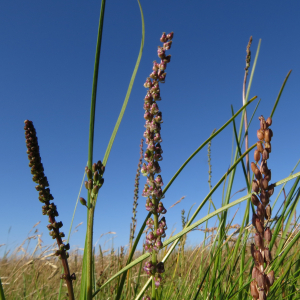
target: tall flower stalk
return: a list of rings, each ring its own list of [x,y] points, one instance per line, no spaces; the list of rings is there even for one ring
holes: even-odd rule
[[[261,127],[257,132],[257,136],[259,140],[257,143],[257,148],[254,153],[254,160],[256,161],[251,163],[251,168],[256,178],[252,183],[252,189],[254,193],[252,194],[251,199],[252,203],[257,207],[256,211],[253,215],[252,222],[256,230],[254,241],[256,242],[251,245],[251,251],[255,264],[252,273],[253,280],[250,285],[251,296],[255,299],[263,300],[266,299],[270,288],[274,282],[274,271],[272,270],[266,274],[267,268],[272,260],[271,253],[269,249],[269,245],[271,241],[272,235],[270,228],[268,226],[268,222],[271,217],[271,207],[269,203],[269,198],[274,194],[274,184],[270,184],[271,176],[271,171],[267,165],[267,161],[271,152],[271,144],[270,144],[273,133],[270,127],[272,123],[272,119],[269,117],[266,121],[263,116],[259,117]],[[266,227],[264,225],[265,218],[267,221]],[[261,161],[258,168],[258,164],[261,159]]]
[[[164,271],[164,266],[163,262],[158,262],[157,257],[158,251],[162,248],[163,244],[161,239],[166,236],[165,231],[167,229],[165,217],[160,217],[167,212],[161,200],[164,197],[161,188],[163,184],[162,177],[156,174],[162,172],[159,163],[162,159],[161,136],[160,132],[162,120],[162,114],[158,107],[157,102],[161,100],[159,84],[165,82],[166,75],[165,71],[168,63],[170,62],[171,56],[166,56],[166,51],[170,49],[172,44],[173,32],[168,34],[163,33],[160,39],[164,46],[159,46],[157,51],[160,62],[153,61],[153,71],[147,79],[144,85],[148,90],[144,100],[144,108],[145,112],[144,117],[146,121],[144,135],[147,146],[144,156],[145,162],[141,168],[141,172],[147,179],[142,195],[147,198],[146,203],[146,210],[152,213],[153,217],[147,220],[146,239],[144,246],[146,252],[152,253],[151,260],[146,262],[144,268],[145,272],[152,277],[152,300],[156,300],[156,289],[160,284],[162,279],[161,275]],[[151,299],[147,295],[144,299]]]
[[[44,173],[44,168],[41,160],[38,142],[38,139],[36,135],[36,131],[32,122],[33,121],[25,120],[25,126],[24,126],[27,151],[29,161],[29,167],[31,168],[31,172],[33,181],[38,184],[35,187],[39,194],[38,200],[43,203],[42,210],[42,214],[48,216],[49,224],[46,226],[49,230],[49,235],[57,241],[58,248],[55,252],[55,256],[57,256],[61,259],[64,270],[64,274],[60,278],[65,280],[67,285],[68,291],[68,295],[69,299],[74,299],[74,294],[73,290],[72,281],[76,279],[75,272],[70,276],[69,266],[67,260],[69,256],[67,250],[71,249],[69,244],[64,244],[62,239],[66,235],[59,230],[63,225],[62,221],[58,222],[55,220],[58,215],[57,208],[55,204],[49,202],[54,199],[50,191],[49,184],[47,178]]]

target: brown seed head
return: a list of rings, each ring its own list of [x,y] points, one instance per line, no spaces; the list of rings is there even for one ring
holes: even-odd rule
[[[269,244],[272,238],[272,233],[269,227],[267,227],[264,233],[264,238],[267,244]]]
[[[260,273],[260,272],[256,266],[255,265],[252,271],[252,278],[257,281],[258,276]]]
[[[265,130],[264,134],[264,138],[265,142],[270,142],[271,140],[271,136],[270,129],[266,129],[268,130]]]
[[[271,217],[271,208],[270,204],[268,204],[265,211],[265,217],[268,221]]]
[[[257,300],[259,298],[259,294],[257,289],[255,281],[252,281],[250,284],[250,291],[253,299]]]
[[[259,289],[264,289],[265,285],[265,278],[263,273],[259,273],[258,277],[257,278],[257,284]]]
[[[268,195],[271,196],[272,196],[274,192],[275,184],[272,184],[268,186]]]
[[[267,128],[268,127],[272,125],[272,120],[269,116],[266,121]]]
[[[258,217],[262,224],[263,224],[264,220],[265,213],[265,209],[263,205],[264,204],[259,203],[259,206],[258,204],[256,212]]]
[[[255,245],[261,250],[263,250],[264,249],[263,240],[260,234],[258,233],[256,233],[254,237]]]
[[[274,282],[274,272],[272,269],[267,275],[269,282],[270,286],[272,286]]]
[[[257,163],[260,159],[260,152],[256,149],[254,152],[254,159]]]
[[[264,178],[261,182],[261,188],[265,190],[269,189],[268,188],[268,182],[267,178]]]
[[[263,150],[262,159],[265,160],[269,159],[269,152],[265,149]]]
[[[254,253],[254,259],[257,263],[259,265],[263,265],[264,261],[263,257],[260,251],[258,250],[257,249]]]
[[[263,225],[259,219],[260,218],[256,218],[255,221],[255,227],[257,231],[257,232],[261,233],[265,232],[264,231]]]
[[[251,196],[251,200],[253,204],[253,205],[258,206],[258,205],[260,202],[258,198],[255,194],[252,194]]]
[[[252,183],[252,190],[256,193],[260,192],[259,191],[259,186],[256,180],[253,180]]]
[[[261,141],[258,141],[257,144],[257,149],[260,153],[264,153],[263,152],[264,149]]]
[[[259,290],[259,300],[266,300],[267,298],[266,299],[266,294],[264,290]]]
[[[271,252],[270,252],[269,248],[265,248],[264,251],[264,256],[266,263],[267,263],[269,264],[272,260]]]
[[[271,152],[271,144],[268,142],[266,142],[265,144],[265,148],[270,154]]]
[[[257,131],[257,138],[260,140],[264,140],[264,131],[260,129],[258,130]]]

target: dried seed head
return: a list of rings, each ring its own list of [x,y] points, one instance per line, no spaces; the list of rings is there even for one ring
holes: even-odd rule
[[[262,176],[258,168],[254,162],[252,162],[251,165],[252,172],[254,173],[257,180],[259,180],[263,177]]]
[[[255,245],[261,250],[263,250],[264,249],[263,240],[260,234],[258,233],[256,233],[254,237]]]
[[[260,170],[262,174],[266,175],[268,173],[268,169],[266,160],[263,160],[261,163]]]
[[[256,266],[255,265],[252,271],[252,278],[257,281],[258,276],[260,273],[260,272]]]
[[[257,138],[260,140],[264,140],[264,131],[260,129],[258,130],[257,131]]]
[[[266,300],[267,298],[266,299],[266,294],[264,290],[259,290],[259,300]]]
[[[267,127],[266,122],[263,116],[261,116],[258,118],[260,121],[260,128],[261,130],[265,130]]]
[[[266,173],[265,177],[269,182],[271,179],[271,169],[269,169],[267,175]]]
[[[261,182],[261,188],[265,190],[269,189],[268,188],[268,182],[267,178],[264,178]]]
[[[265,207],[269,204],[269,196],[268,192],[267,192],[264,190],[262,190],[260,195],[260,199],[261,201]]]
[[[260,152],[256,149],[254,152],[254,159],[257,163],[260,159]]]
[[[267,275],[268,281],[270,282],[267,282],[271,285],[269,286],[272,286],[274,282],[274,272],[272,269]]]
[[[265,149],[263,150],[262,159],[265,160],[269,159],[269,152]]]
[[[271,152],[271,144],[268,142],[266,142],[265,144],[265,148],[270,154]]]
[[[267,227],[264,233],[264,238],[267,244],[269,244],[272,238],[272,233],[269,227]]]
[[[270,204],[268,204],[265,211],[265,217],[268,221],[271,217],[271,208]]]
[[[258,141],[257,144],[257,149],[260,153],[264,153],[263,152],[264,149],[261,141]]]
[[[252,281],[250,284],[250,291],[253,299],[254,298],[256,300],[259,298],[259,294],[257,289],[255,281]]]
[[[268,127],[272,125],[272,120],[269,116],[266,121],[267,128]]]
[[[265,142],[270,142],[271,140],[271,134],[270,129],[266,129],[268,130],[265,130],[264,134],[264,138]]]
[[[257,232],[262,233],[264,232],[263,224],[262,223],[259,219],[260,218],[256,218],[255,221],[255,227],[257,231]]]
[[[257,206],[258,206],[258,205],[260,202],[258,198],[255,194],[252,194],[251,196],[251,200],[254,205]]]
[[[270,184],[272,185],[268,186],[268,195],[271,196],[273,195],[274,191],[275,184]]]
[[[264,204],[259,203],[257,207],[257,208],[256,212],[258,217],[262,223],[263,225],[265,213],[265,209],[263,205]]]
[[[257,284],[259,289],[264,289],[265,285],[265,277],[263,273],[259,273],[258,277],[257,278]]]
[[[260,192],[259,191],[259,186],[256,180],[253,180],[252,183],[252,190],[256,193]]]
[[[257,249],[254,253],[254,258],[255,262],[259,265],[263,265],[264,261],[263,257],[260,251],[258,250]]]
[[[265,248],[264,251],[264,256],[266,263],[267,263],[269,264],[272,260],[271,252],[270,252],[269,248]]]

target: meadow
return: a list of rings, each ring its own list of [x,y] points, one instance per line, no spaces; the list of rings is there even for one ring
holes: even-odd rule
[[[252,36],[246,46],[242,101],[240,109],[236,111],[231,107],[232,116],[219,128],[212,131],[210,136],[184,162],[168,183],[163,181],[164,170],[160,165],[163,155],[163,143],[160,130],[164,125],[162,117],[173,111],[164,110],[163,115],[159,108],[164,99],[163,91],[167,75],[165,71],[173,72],[171,54],[176,41],[176,32],[164,32],[157,39],[158,44],[156,60],[149,67],[149,75],[145,80],[144,112],[145,130],[140,145],[140,157],[136,157],[138,165],[134,182],[132,219],[128,220],[130,231],[127,245],[115,248],[113,244],[104,250],[102,243],[95,247],[93,235],[96,203],[105,182],[106,165],[132,90],[144,47],[145,31],[143,11],[139,1],[142,24],[142,39],[138,56],[125,99],[102,161],[94,157],[94,131],[98,78],[102,33],[104,25],[105,0],[102,0],[99,23],[94,70],[89,128],[88,162],[84,169],[82,187],[86,192],[86,197],[78,197],[76,205],[82,205],[87,213],[87,226],[84,249],[70,249],[69,238],[59,216],[59,209],[55,203],[42,161],[43,152],[38,143],[38,136],[43,135],[32,120],[25,120],[24,125],[27,153],[32,179],[36,185],[37,197],[41,204],[43,217],[48,219],[47,229],[55,242],[51,245],[43,245],[40,232],[36,230],[37,223],[24,242],[14,250],[6,251],[0,259],[0,299],[137,299],[150,300],[179,299],[300,299],[299,217],[296,210],[300,197],[300,172],[296,172],[300,159],[289,174],[276,181],[272,180],[271,171],[281,166],[268,160],[277,149],[271,147],[273,139],[273,118],[291,72],[289,71],[267,116],[259,115],[260,101],[256,95],[250,99],[249,95],[260,49],[260,41],[254,56],[251,51]],[[183,170],[201,150],[206,151],[208,156],[207,173],[209,192],[196,208],[185,207],[181,212],[181,232],[174,234],[170,228],[171,224],[167,225],[168,217],[172,212],[164,203],[165,194]],[[212,185],[211,142],[230,125],[234,139],[231,164],[216,184]],[[231,200],[238,167],[242,169],[242,175],[246,188],[238,191],[238,200]],[[229,215],[229,209],[234,209],[239,203],[246,203],[241,222],[237,224],[234,215]],[[197,230],[203,232],[204,239],[195,246],[189,244],[189,233]],[[149,215],[137,226],[137,207],[138,203]],[[223,188],[220,208],[213,200],[218,187]],[[256,105],[251,116],[246,109],[251,105]],[[253,145],[249,145],[249,135],[257,140]],[[208,203],[208,210],[204,217],[199,216],[203,211]],[[213,219],[215,224],[212,228],[208,222]],[[170,207],[181,203],[182,198]],[[142,242],[142,249],[137,247]],[[141,183],[143,177],[146,184]]]

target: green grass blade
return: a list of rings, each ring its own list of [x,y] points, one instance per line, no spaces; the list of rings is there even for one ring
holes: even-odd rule
[[[94,129],[97,88],[98,82],[98,77],[100,57],[101,46],[103,27],[104,16],[105,6],[106,0],[102,0],[101,5],[99,23],[97,41],[95,59],[92,90],[90,118],[89,135],[88,162],[88,168],[92,171],[93,155]],[[80,299],[83,300],[87,299],[90,300],[92,297],[92,247],[93,217],[94,209],[88,209],[87,212],[87,229],[85,246],[84,250],[82,270],[81,288]],[[88,192],[88,199],[87,203],[89,208],[90,202],[90,195]]]
[[[274,113],[279,101],[284,88],[287,81],[292,71],[293,70],[290,70],[285,78],[285,79],[280,90],[274,105],[270,115],[271,119],[272,118]]]
[[[145,32],[144,18],[142,8],[139,0],[137,0],[139,5],[141,15],[142,25],[142,37],[141,44],[138,57],[136,63],[130,82],[122,108],[116,123],[112,134],[103,159],[103,164],[106,165],[112,146],[118,130],[119,126],[121,122],[128,102],[134,82],[136,75],[140,62],[142,56],[144,44]]]

